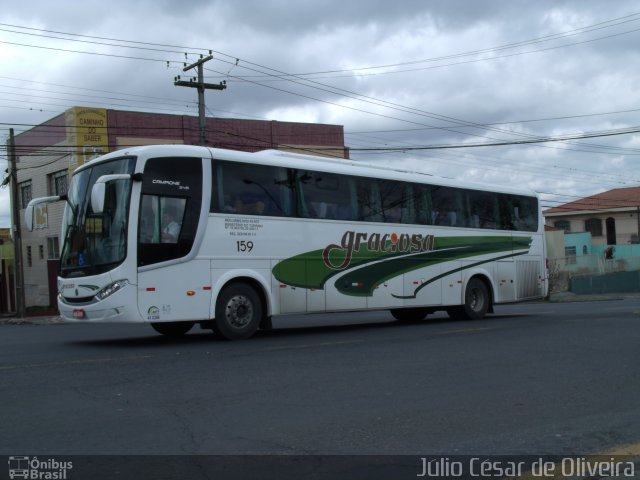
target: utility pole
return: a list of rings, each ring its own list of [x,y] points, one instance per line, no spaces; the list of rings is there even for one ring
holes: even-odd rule
[[[21,230],[20,221],[20,209],[17,176],[17,161],[15,147],[14,129],[10,128],[8,148],[9,159],[11,167],[10,175],[10,179],[12,222],[12,228],[14,248],[14,266],[17,318],[24,318],[25,310],[24,282],[23,271]]]
[[[226,89],[226,82],[222,82],[218,84],[210,84],[204,82],[203,65],[206,62],[214,58],[211,54],[206,57],[202,57],[196,62],[183,68],[184,73],[185,72],[197,66],[198,75],[197,82],[180,80],[180,75],[174,79],[174,85],[194,88],[198,89],[199,124],[200,132],[200,137],[199,141],[200,145],[205,146],[207,142],[206,137],[205,99],[205,89],[209,89],[222,90]]]

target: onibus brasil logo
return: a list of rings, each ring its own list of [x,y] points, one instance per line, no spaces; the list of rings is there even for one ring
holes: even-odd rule
[[[37,457],[21,456],[9,456],[8,462],[9,472],[9,478],[13,479],[54,480],[64,480],[68,478],[68,470],[72,470],[73,466],[71,461],[60,461],[50,458],[42,460]]]

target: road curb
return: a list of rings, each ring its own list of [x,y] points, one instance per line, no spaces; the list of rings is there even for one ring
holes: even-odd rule
[[[39,325],[60,324],[64,323],[60,316],[36,316],[34,317],[26,317],[22,318],[12,317],[0,317],[0,325],[24,325],[28,324],[33,325]]]

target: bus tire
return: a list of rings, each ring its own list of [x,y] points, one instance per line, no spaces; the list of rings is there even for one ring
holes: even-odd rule
[[[157,332],[163,335],[174,338],[183,336],[194,326],[194,322],[159,322],[157,323],[151,323],[152,328]]]
[[[216,306],[216,315],[214,323],[214,331],[223,338],[227,340],[237,340],[249,338],[254,334],[260,325],[263,315],[263,307],[259,296],[255,289],[248,285],[243,283],[233,283],[223,289],[218,298]]]
[[[472,278],[468,283],[465,293],[464,304],[460,310],[463,319],[467,319],[471,320],[480,319],[484,317],[488,310],[490,305],[490,299],[489,292],[485,283],[478,278]]]
[[[390,312],[395,319],[400,322],[418,322],[424,320],[427,316],[429,312],[426,308],[402,308],[400,309],[391,309]]]

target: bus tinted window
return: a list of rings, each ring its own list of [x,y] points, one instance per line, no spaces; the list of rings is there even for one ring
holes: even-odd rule
[[[339,220],[355,220],[357,204],[353,182],[351,177],[322,172],[312,172],[300,170],[296,172],[299,205],[298,210],[300,216],[307,218],[313,218]]]
[[[382,222],[382,210],[379,187],[377,179],[369,178],[357,178],[357,199],[359,214],[358,218],[360,221],[371,222]]]
[[[215,184],[212,199],[212,210],[218,212],[257,215],[280,216],[292,216],[292,189],[287,170],[283,168],[248,164],[225,162],[214,163]]]
[[[507,216],[507,221],[512,230],[532,231],[536,231],[538,226],[538,210],[536,200],[533,198],[515,195],[504,195],[501,204],[505,206],[504,215]]]
[[[297,170],[261,165],[213,161],[213,190],[210,210],[214,212],[254,215],[279,216],[334,220],[446,226],[451,227],[508,230],[534,231],[538,229],[538,200],[534,197],[465,189],[438,185],[430,185],[305,170]]]
[[[460,212],[459,197],[457,189],[439,186],[431,186],[432,198],[432,217],[434,225],[447,226],[458,226]]]
[[[498,196],[494,193],[477,191],[468,191],[469,205],[469,226],[473,228],[492,229],[497,229],[499,224]]]
[[[403,212],[407,204],[405,192],[405,184],[400,182],[393,181],[379,180],[378,182],[380,186],[379,189],[382,221],[386,223],[402,223],[403,216]]]

